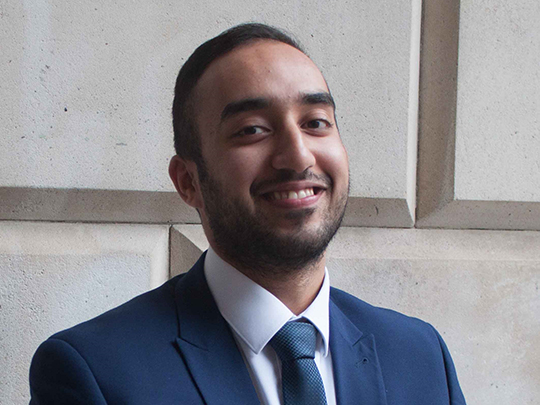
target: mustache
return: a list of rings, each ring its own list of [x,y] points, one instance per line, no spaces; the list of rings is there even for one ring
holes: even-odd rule
[[[259,181],[253,184],[250,189],[250,193],[253,195],[258,195],[261,189],[276,186],[285,183],[295,181],[312,181],[320,184],[327,188],[331,188],[333,184],[331,177],[326,174],[316,174],[307,168],[304,172],[298,173],[292,170],[279,170],[274,178]]]

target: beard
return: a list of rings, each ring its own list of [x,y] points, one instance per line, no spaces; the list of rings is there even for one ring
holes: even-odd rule
[[[316,229],[309,231],[305,224],[310,217],[315,214],[316,208],[309,208],[288,213],[284,216],[297,229],[291,233],[281,234],[275,226],[275,221],[258,207],[252,212],[240,199],[227,195],[224,187],[211,177],[203,163],[198,169],[206,216],[215,244],[226,260],[240,270],[246,272],[253,272],[262,277],[272,277],[293,273],[316,264],[321,260],[329,243],[339,228],[344,215],[348,196],[348,189],[336,198],[334,204],[330,202],[323,213],[319,225]],[[320,176],[307,171],[299,175],[291,171],[282,171],[272,183],[277,184],[288,181],[316,179],[323,180],[328,186],[324,192],[329,193],[334,190],[332,180],[326,175]],[[252,186],[251,195],[254,195]]]

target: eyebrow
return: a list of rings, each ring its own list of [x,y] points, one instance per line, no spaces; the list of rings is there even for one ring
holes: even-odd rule
[[[272,101],[266,98],[248,98],[231,102],[224,107],[221,114],[221,123],[230,117],[243,112],[259,110],[267,108],[272,105]],[[306,105],[310,105],[321,104],[329,106],[335,109],[335,103],[333,98],[328,92],[319,92],[315,93],[301,93],[299,97],[300,103]]]
[[[335,109],[336,105],[334,100],[330,93],[326,92],[320,92],[316,93],[308,93],[302,94],[301,98],[302,104],[312,105],[313,104],[322,104],[327,105]]]
[[[236,101],[232,102],[226,105],[221,114],[221,120],[222,122],[231,116],[238,114],[242,112],[249,111],[260,110],[269,107],[271,103],[268,99],[262,98],[249,98]]]

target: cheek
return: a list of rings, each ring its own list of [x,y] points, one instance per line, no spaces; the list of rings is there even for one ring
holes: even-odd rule
[[[348,164],[348,155],[341,141],[332,140],[328,140],[328,142],[321,143],[317,149],[317,161],[319,166],[333,177],[335,182],[344,178],[347,182],[349,169]]]
[[[248,193],[251,186],[261,175],[263,171],[265,159],[258,151],[246,149],[242,150],[231,151],[221,156],[218,163],[215,167],[214,173],[222,180],[222,184],[225,184],[238,190],[244,192],[246,189]]]

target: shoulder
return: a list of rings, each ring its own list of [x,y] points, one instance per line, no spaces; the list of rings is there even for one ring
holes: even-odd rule
[[[203,268],[205,253],[199,259],[188,272],[174,277],[159,287],[138,296],[123,304],[87,321],[53,335],[50,339],[62,340],[76,348],[95,347],[101,342],[107,342],[103,350],[118,343],[123,347],[128,341],[135,345],[147,344],[152,346],[162,339],[178,336],[178,310],[181,305],[189,306],[201,299],[204,294],[203,288],[205,284]],[[187,291],[191,291],[190,301],[181,297]]]
[[[393,345],[399,344],[401,342],[407,345],[408,347],[421,345],[428,342],[434,346],[439,346],[439,336],[435,329],[428,323],[420,319],[406,315],[390,309],[378,307],[372,305],[336,288],[331,288],[331,302],[364,334],[373,334],[377,339],[378,344],[384,344],[391,341]]]
[[[31,369],[31,379],[35,384],[39,381],[49,381],[48,375],[51,369],[71,370],[79,372],[86,369],[91,370],[93,374],[114,379],[115,369],[132,369],[142,356],[153,351],[163,352],[164,343],[174,341],[178,328],[176,320],[175,286],[181,277],[172,279],[156,289],[140,295],[125,303],[94,318],[53,335],[40,345],[33,357]],[[112,368],[110,359],[116,359]]]
[[[465,400],[461,391],[451,356],[442,338],[432,325],[419,319],[405,315],[393,310],[373,306],[347,293],[333,288],[331,292],[331,319],[347,328],[356,330],[363,340],[371,341],[376,352],[385,382],[386,391],[390,403],[440,403],[465,404]]]
[[[50,339],[62,340],[76,347],[80,345],[95,344],[100,341],[110,341],[126,339],[127,335],[147,336],[151,339],[152,331],[157,330],[167,332],[169,328],[172,334],[176,331],[176,322],[172,321],[176,318],[175,291],[175,286],[184,275],[180,275],[172,279],[155,289],[142,294],[117,307],[110,310],[96,317],[53,335]]]
[[[188,371],[180,357],[175,343],[178,336],[177,289],[179,282],[186,277],[182,275],[174,278],[157,288],[141,295],[95,318],[55,334],[41,344],[34,355],[30,369],[30,386],[33,399],[38,402],[45,399],[60,403],[90,403],[94,404],[119,403],[114,398],[131,398],[128,403],[159,403],[158,396],[168,392],[182,391],[190,398],[199,398],[190,383]]]
[[[199,259],[188,272],[175,276],[157,288],[142,294],[94,318],[53,335],[52,338],[67,340],[77,338],[84,339],[94,339],[99,336],[109,338],[119,335],[126,337],[126,333],[132,334],[137,333],[141,336],[149,335],[154,329],[163,333],[173,332],[177,336],[177,315],[178,307],[181,301],[179,295],[184,295],[184,291],[192,291],[191,301],[182,302],[186,305],[190,305],[204,295],[203,289],[206,283],[203,273],[205,254],[204,252]]]

